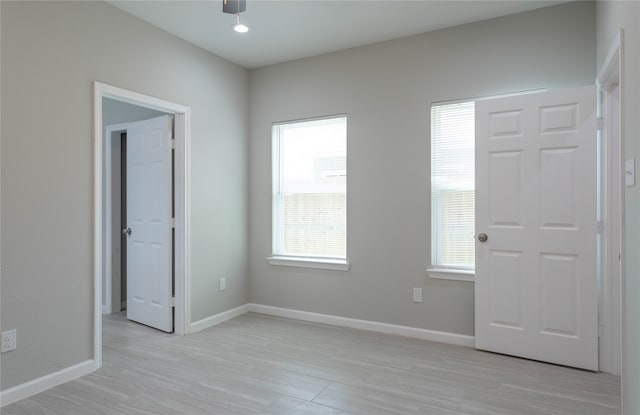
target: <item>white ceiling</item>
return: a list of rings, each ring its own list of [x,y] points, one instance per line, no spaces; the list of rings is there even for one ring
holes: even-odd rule
[[[241,14],[241,21],[251,28],[248,33],[240,34],[232,31],[236,16],[222,13],[222,0],[206,1],[144,1],[116,0],[109,3],[189,42],[247,68],[255,68],[286,61],[417,34],[452,26],[567,2],[550,0],[463,1],[455,0],[442,1],[426,0],[359,0],[355,1],[313,0],[247,0],[246,12]]]

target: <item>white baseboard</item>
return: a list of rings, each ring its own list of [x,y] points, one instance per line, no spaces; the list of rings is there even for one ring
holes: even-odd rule
[[[337,316],[276,307],[257,304],[248,304],[249,311],[264,314],[326,324],[370,331],[438,342],[473,347],[474,347],[474,337],[466,335],[397,325],[372,321],[355,319]]]
[[[111,314],[111,307],[107,305],[102,305],[102,314]]]
[[[245,304],[235,308],[212,316],[199,320],[190,324],[187,334],[191,334],[214,326],[221,323],[239,316],[248,312],[249,310],[249,304]]]
[[[0,392],[0,408],[5,406],[47,390],[90,373],[96,369],[95,361],[91,359],[49,374],[22,384],[7,389]]]

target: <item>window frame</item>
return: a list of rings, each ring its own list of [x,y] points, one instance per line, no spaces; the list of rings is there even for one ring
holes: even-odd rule
[[[280,126],[290,125],[327,120],[333,120],[344,119],[345,128],[348,128],[347,114],[336,114],[324,116],[276,122],[272,123],[272,249],[272,255],[266,258],[271,265],[346,271],[350,268],[347,253],[347,227],[345,223],[345,257],[339,257],[304,255],[290,255],[277,253],[279,247],[283,247],[282,234],[283,226],[281,213],[284,208],[281,193],[283,178],[280,172],[282,164],[281,156],[282,152],[282,141],[280,135]],[[345,187],[345,221],[347,221],[347,191]],[[345,140],[345,158],[347,155],[347,144]]]
[[[474,117],[475,115],[475,103],[479,100],[476,98],[470,98],[466,99],[461,99],[431,102],[429,109],[429,146],[430,152],[429,183],[430,221],[431,225],[429,229],[429,245],[432,252],[429,258],[429,266],[426,271],[429,278],[473,282],[475,279],[475,267],[436,264],[434,259],[440,254],[433,251],[433,246],[441,243],[440,239],[434,242],[434,228],[433,224],[434,212],[435,207],[433,203],[432,193],[433,191],[433,183],[432,164],[431,160],[433,148],[433,131],[432,112],[434,107],[446,105],[466,103],[474,103]],[[440,212],[439,208],[435,213],[439,218]],[[475,141],[474,143],[474,158],[475,156]],[[474,193],[475,191],[475,183],[474,185]]]

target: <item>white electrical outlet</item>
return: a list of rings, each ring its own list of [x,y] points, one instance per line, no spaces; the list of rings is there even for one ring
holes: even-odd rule
[[[17,336],[15,328],[14,330],[9,330],[1,333],[1,348],[0,352],[3,353],[17,349],[16,348]]]
[[[219,279],[219,289],[220,291],[224,291],[226,288],[226,277],[223,277]]]
[[[423,288],[413,288],[413,302],[420,303],[422,303],[423,302],[422,289]]]

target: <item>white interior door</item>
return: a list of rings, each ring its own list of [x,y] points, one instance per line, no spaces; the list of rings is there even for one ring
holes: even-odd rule
[[[132,123],[127,128],[126,182],[127,234],[127,318],[167,332],[173,332],[172,285],[172,179],[171,168],[172,164],[170,143],[171,121],[168,115]]]
[[[475,336],[476,348],[543,361],[593,370],[598,370],[598,342],[596,235],[596,182],[597,178],[595,113],[596,93],[593,86],[480,101],[476,105],[476,224]],[[488,240],[481,242],[481,234],[486,234]]]

